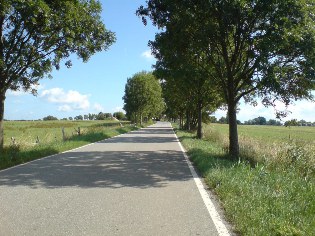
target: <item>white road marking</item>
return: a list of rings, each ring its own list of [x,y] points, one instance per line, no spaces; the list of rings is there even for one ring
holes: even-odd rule
[[[195,170],[193,166],[188,157],[184,148],[180,142],[175,132],[174,133],[174,134],[181,149],[188,165],[195,182],[198,189],[209,213],[218,232],[220,236],[230,236],[230,234],[226,227],[221,219],[221,218],[209,196]]]

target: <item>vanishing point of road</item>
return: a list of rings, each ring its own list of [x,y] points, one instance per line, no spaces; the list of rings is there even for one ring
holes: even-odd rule
[[[176,137],[169,123],[159,122],[153,126],[89,145],[57,155],[52,156],[9,169],[0,172],[0,236],[20,235],[128,235],[228,235],[220,234],[202,198],[190,169]]]

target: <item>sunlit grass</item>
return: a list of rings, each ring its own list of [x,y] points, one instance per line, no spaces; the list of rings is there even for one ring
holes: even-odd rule
[[[5,146],[0,156],[0,169],[4,169],[16,165],[50,155],[58,153],[85,145],[121,134],[126,133],[137,128],[126,123],[121,123],[125,126],[121,127],[119,122],[107,121],[82,121],[78,122],[66,121],[39,121],[29,122],[31,121],[15,122],[5,122]],[[75,128],[77,131],[79,126],[81,131],[80,137],[76,132]],[[64,128],[65,134],[65,140],[63,139],[62,128]],[[14,141],[10,137],[13,137]]]
[[[292,140],[277,140],[279,131],[270,129],[270,142],[263,142],[266,133],[257,138],[258,132],[251,126],[246,134],[246,127],[242,127],[246,139],[240,138],[242,155],[247,155],[241,162],[229,160],[226,147],[228,138],[227,132],[221,131],[227,127],[219,125],[205,128],[205,140],[199,140],[195,138],[196,134],[177,130],[177,134],[187,151],[191,159],[205,178],[206,183],[218,196],[224,207],[228,220],[232,222],[236,231],[242,235],[284,235],[315,235],[315,179],[313,153],[311,147],[312,140],[303,139],[303,146]],[[278,148],[276,152],[271,152],[266,149],[269,145],[271,150]],[[288,146],[282,146],[278,143],[287,143]],[[265,154],[264,159],[258,156]],[[256,161],[250,162],[248,159]],[[277,127],[283,129],[286,127]]]

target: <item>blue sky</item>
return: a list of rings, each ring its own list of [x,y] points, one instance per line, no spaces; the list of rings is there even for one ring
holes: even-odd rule
[[[63,67],[58,71],[54,70],[52,74],[53,79],[42,79],[38,88],[38,96],[34,96],[20,91],[16,92],[8,91],[6,95],[7,97],[5,104],[5,119],[15,120],[16,119],[41,119],[47,115],[51,115],[61,118],[86,114],[90,113],[109,112],[113,112],[121,110],[123,106],[122,98],[124,94],[124,89],[127,78],[132,77],[134,74],[143,70],[152,70],[152,65],[155,61],[151,54],[147,44],[149,40],[153,40],[157,29],[151,25],[144,26],[141,21],[135,14],[136,9],[141,5],[145,3],[145,0],[101,0],[103,7],[102,17],[107,28],[116,33],[117,41],[108,51],[95,54],[87,63],[83,63],[74,56],[72,56],[73,66],[69,69]],[[303,101],[294,106],[289,107],[292,113],[287,119],[295,118],[315,122],[315,103]],[[238,118],[242,121],[252,119],[259,116],[265,116],[267,119],[276,118],[272,109],[266,109],[261,105],[254,107],[242,104]],[[219,117],[226,114],[226,111],[218,111],[215,115]]]

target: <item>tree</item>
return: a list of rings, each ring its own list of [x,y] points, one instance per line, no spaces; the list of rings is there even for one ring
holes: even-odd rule
[[[114,34],[106,29],[101,19],[101,5],[99,1],[95,0],[71,0],[67,1],[61,0],[1,0],[0,3],[0,148],[3,148],[3,120],[5,95],[7,90],[24,90],[36,94],[36,89],[33,85],[37,85],[39,80],[52,71],[53,67],[59,69],[62,61],[74,53],[85,62],[95,53],[99,51],[106,50],[115,40]],[[71,67],[71,61],[65,61],[66,67]]]
[[[218,121],[219,123],[224,124],[228,124],[228,122],[227,118],[222,116]]]
[[[74,119],[75,120],[83,120],[83,116],[81,115],[77,115],[79,116],[75,116]]]
[[[106,119],[107,118],[112,118],[112,114],[110,113],[104,113]]]
[[[125,118],[125,114],[122,112],[115,112],[114,114],[113,112],[113,117],[117,118],[119,120],[123,120]]]
[[[59,119],[53,116],[50,115],[45,117],[44,116],[43,121],[45,121],[57,120]]]
[[[281,126],[281,122],[274,119],[269,119],[269,121],[267,121],[267,125],[277,126]]]
[[[168,108],[167,111],[174,114],[173,110],[186,114],[186,128],[189,130],[197,126],[197,138],[202,139],[202,125],[203,113],[215,111],[222,103],[222,94],[218,93],[216,89],[216,85],[208,78],[208,70],[212,69],[210,65],[205,61],[205,55],[201,49],[191,46],[193,42],[193,36],[185,27],[185,22],[175,21],[167,25],[167,30],[155,36],[155,41],[148,42],[157,61],[155,68],[155,73],[160,80],[163,81],[163,93]],[[180,114],[181,121],[183,114]]]
[[[166,32],[176,23],[179,31],[184,28],[183,38],[190,41],[190,46],[201,52],[206,56],[205,61],[209,62],[208,78],[213,80],[213,84],[217,84],[218,92],[223,93],[225,102],[228,108],[229,132],[229,152],[232,158],[238,158],[239,152],[237,121],[237,104],[242,99],[249,103],[255,103],[257,96],[261,98],[264,105],[273,107],[276,101],[282,101],[286,106],[290,104],[292,100],[312,98],[311,91],[314,87],[315,79],[315,58],[314,1],[278,0],[263,1],[259,0],[221,0],[200,1],[187,0],[183,1],[177,0],[148,0],[146,7],[141,6],[138,10],[138,14],[144,17],[142,22],[146,23],[146,17],[150,18],[154,25],[164,30],[159,34]],[[190,37],[185,38],[187,31]],[[278,116],[286,114],[278,112]]]
[[[216,117],[214,116],[209,116],[209,119],[211,123],[217,123],[218,122]]]
[[[209,83],[210,81],[200,68],[200,67],[204,66],[202,59],[195,55],[195,53],[189,51],[183,52],[182,49],[180,56],[172,53],[175,48],[183,48],[174,38],[171,34],[163,34],[156,40],[153,47],[160,52],[155,54],[158,61],[155,66],[157,76],[163,81],[163,94],[166,104],[169,109],[181,112],[185,111],[186,115],[186,128],[190,130],[195,118],[197,122],[197,138],[202,139],[202,125],[203,113],[215,111],[220,105],[222,100],[219,95],[215,90],[213,84]],[[187,48],[191,48],[188,45]]]
[[[303,119],[299,121],[298,120],[298,125],[301,126],[306,126],[308,122]]]
[[[97,115],[95,114],[93,114],[89,113],[88,115],[88,119],[91,120],[95,120]]]
[[[140,126],[142,123],[143,117],[151,118],[160,116],[164,108],[164,102],[162,98],[162,91],[161,86],[159,82],[154,75],[150,72],[141,72],[136,74],[132,77],[128,79],[125,88],[125,94],[123,98],[124,102],[124,109],[128,118],[129,119],[134,122],[140,122]]]
[[[106,117],[105,113],[101,112],[98,112],[100,113],[96,115],[96,120],[105,120],[106,118]]]
[[[266,125],[267,123],[266,118],[264,117],[258,117],[254,119],[254,123],[257,125]]]
[[[299,125],[297,119],[292,119],[288,121],[287,120],[284,124],[286,128],[287,127],[290,126],[288,127],[293,126],[298,126]]]

